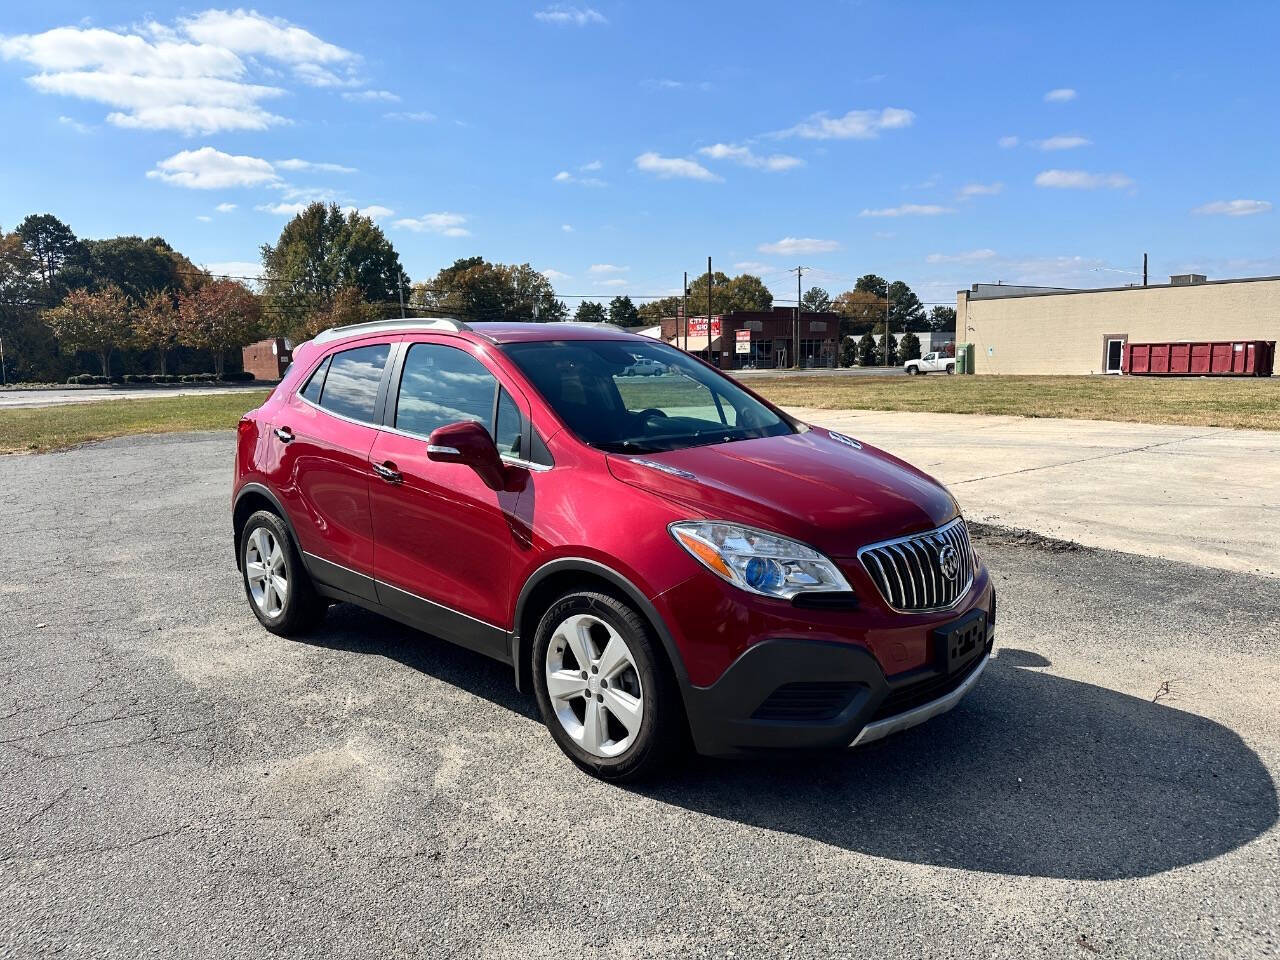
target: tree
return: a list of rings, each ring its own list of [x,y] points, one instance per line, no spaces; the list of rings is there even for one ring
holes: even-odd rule
[[[282,332],[294,332],[316,324],[309,315],[332,310],[336,296],[343,288],[355,288],[363,301],[374,304],[397,302],[402,288],[409,284],[395,249],[372,219],[353,211],[345,213],[335,204],[310,204],[285,225],[275,245],[264,244],[260,251],[264,268],[264,301]]]
[[[815,285],[803,294],[801,301],[802,309],[811,312],[826,312],[832,308],[832,300],[827,291]]]
[[[578,306],[574,316],[575,322],[606,322],[608,318],[605,307],[601,303],[588,300],[583,300]]]
[[[69,261],[83,261],[86,250],[69,227],[52,214],[27,215],[15,231],[37,262],[42,285],[49,291]]]
[[[875,337],[869,332],[863,334],[857,345],[858,363],[862,366],[874,366],[876,362],[877,345]]]
[[[489,262],[477,256],[456,260],[451,266],[441,269],[432,281],[414,286],[410,300],[418,306],[475,320],[548,321],[564,319],[568,309],[556,298],[554,289],[547,278],[528,264],[511,265]]]
[[[858,360],[858,355],[859,343],[849,336],[845,336],[841,338],[840,365],[844,367],[852,367]]]
[[[85,269],[88,274],[88,284],[99,290],[111,286],[117,287],[136,303],[141,303],[154,292],[167,289],[177,289],[182,285],[172,248],[161,238],[155,237],[145,240],[136,236],[120,236],[108,239],[87,241],[83,244],[87,254]]]
[[[899,361],[904,363],[907,361],[920,359],[921,353],[921,345],[918,336],[913,332],[906,332],[902,337],[898,345]]]
[[[769,311],[772,307],[774,297],[759,277],[745,273],[733,278],[717,271],[711,275],[712,315],[720,315],[736,311]],[[705,273],[695,277],[689,287],[688,307],[690,315],[701,315],[706,312],[708,279]],[[678,303],[681,298],[671,298]]]
[[[132,304],[119,288],[109,285],[97,293],[82,289],[70,291],[60,305],[45,312],[46,319],[58,340],[65,347],[92,351],[98,354],[104,376],[110,377],[110,359],[113,351],[130,340],[132,333]]]
[[[181,342],[189,346],[212,351],[215,371],[220,378],[225,372],[225,355],[227,350],[245,346],[259,336],[261,306],[258,298],[239,282],[226,279],[216,279],[180,296],[178,311],[182,327]]]
[[[16,231],[7,234],[0,233],[0,338],[4,342],[6,379],[13,381],[51,379],[62,374],[56,370],[57,348],[49,328],[39,315],[46,302],[38,263]]]
[[[609,305],[609,322],[621,327],[628,327],[637,325],[639,321],[639,313],[629,296],[616,296]]]
[[[883,357],[883,364],[886,366],[895,366],[899,363],[897,339],[891,334],[882,339],[881,345]]]
[[[905,282],[895,280],[888,288],[890,307],[890,321],[891,329],[907,331],[907,330],[922,331],[927,329],[926,315],[923,306],[917,296]]]
[[[177,345],[183,330],[183,324],[176,307],[173,295],[168,291],[157,291],[146,298],[136,314],[133,343],[145,349],[157,350],[161,375],[167,374],[167,361],[168,351]]]
[[[840,293],[831,306],[842,318],[840,325],[843,335],[857,335],[868,332],[883,324],[884,312],[884,300],[869,292],[853,290]]]
[[[365,301],[357,288],[353,286],[341,287],[326,306],[309,313],[303,327],[297,331],[299,337],[311,338],[323,330],[376,320],[383,315],[380,308]]]
[[[954,307],[939,305],[933,307],[929,314],[927,323],[929,331],[936,331],[956,330],[956,311]]]
[[[859,278],[855,284],[855,291],[872,294],[883,302],[885,297],[887,284],[885,280],[877,275],[873,274],[867,274]]]

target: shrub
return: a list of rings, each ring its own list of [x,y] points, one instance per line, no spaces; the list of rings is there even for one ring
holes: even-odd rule
[[[245,371],[228,371],[223,373],[220,379],[225,382],[246,382],[254,380],[254,376],[251,372]]]
[[[921,359],[921,347],[919,339],[915,333],[907,332],[902,337],[899,344],[899,357],[902,362]]]

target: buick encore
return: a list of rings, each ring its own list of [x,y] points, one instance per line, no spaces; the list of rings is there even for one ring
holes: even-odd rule
[[[269,399],[239,422],[232,508],[235,552],[249,606],[265,628],[286,637],[314,628],[332,602],[354,603],[507,664],[519,690],[532,692],[553,739],[574,762],[600,778],[621,781],[650,774],[688,746],[709,755],[862,745],[946,712],[974,685],[986,666],[994,638],[995,590],[946,488],[909,464],[850,436],[801,422],[699,359],[655,340],[601,325],[387,320],[328,330],[296,349],[292,365]]]

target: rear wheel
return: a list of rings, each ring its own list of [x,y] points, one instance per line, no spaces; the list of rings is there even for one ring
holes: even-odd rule
[[[635,780],[655,773],[680,753],[683,717],[675,684],[658,656],[652,632],[645,620],[626,604],[612,596],[589,591],[566,594],[551,606],[539,624],[532,649],[535,692],[542,717],[557,745],[584,770],[603,779],[617,782]]]
[[[268,631],[284,636],[300,634],[313,627],[323,618],[327,605],[318,597],[282,520],[274,513],[264,510],[255,513],[248,519],[241,535],[241,572],[247,599],[256,617]]]
[[[946,373],[949,375],[955,375],[955,364],[948,364],[946,368]]]

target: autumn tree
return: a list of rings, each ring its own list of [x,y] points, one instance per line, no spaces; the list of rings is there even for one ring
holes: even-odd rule
[[[870,292],[856,289],[840,293],[833,302],[832,308],[843,317],[841,325],[843,331],[848,334],[858,334],[870,331],[884,320],[884,299]]]
[[[181,295],[178,308],[181,326],[180,343],[193,347],[208,350],[213,354],[215,371],[220,378],[225,373],[225,357],[227,350],[244,346],[259,336],[261,308],[259,299],[239,282],[226,279],[216,279]]]
[[[129,342],[132,335],[133,305],[118,287],[110,285],[97,293],[82,289],[70,291],[60,305],[45,312],[46,321],[62,345],[67,348],[91,351],[98,355],[104,376],[110,377],[110,359],[115,349]]]
[[[172,293],[166,290],[153,293],[144,300],[135,317],[133,343],[145,349],[153,349],[158,353],[160,375],[167,375],[168,352],[178,345],[184,328]]]
[[[373,321],[379,319],[382,315],[380,308],[365,301],[358,288],[350,285],[340,289],[329,303],[309,313],[303,327],[296,331],[300,338],[310,338],[326,329]]]

